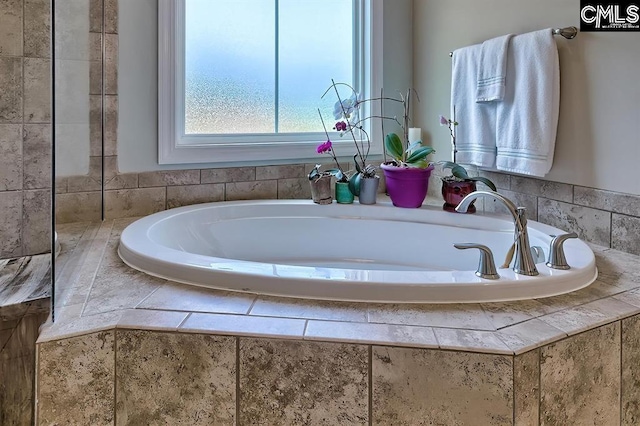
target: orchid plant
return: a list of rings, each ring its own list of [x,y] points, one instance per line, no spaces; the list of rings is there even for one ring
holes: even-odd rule
[[[409,145],[408,136],[410,103],[411,91],[407,92],[406,96],[400,94],[399,98],[387,97],[382,94],[378,97],[365,99],[351,86],[345,83],[337,83],[332,80],[332,85],[323,93],[322,98],[332,91],[336,94],[337,100],[334,105],[333,116],[335,122],[333,129],[342,135],[349,134],[353,140],[356,150],[354,157],[356,172],[349,178],[339,164],[322,115],[319,110],[320,116],[327,140],[317,147],[317,153],[331,153],[337,168],[326,172],[334,173],[339,180],[349,180],[350,188],[356,195],[360,179],[376,177],[376,168],[367,163],[371,145],[370,137],[363,125],[365,121],[376,118],[381,120],[384,134],[384,121],[391,120],[400,126],[402,130],[402,138],[395,133],[389,133],[385,138],[385,157],[388,153],[392,158],[392,164],[402,167],[419,167],[424,168],[430,166],[425,157],[435,151],[430,147],[425,147],[420,140]],[[382,107],[385,101],[395,102],[401,105],[403,110],[403,118],[402,122],[395,117],[380,115],[361,116],[361,107],[365,102],[379,101]],[[348,98],[342,98],[338,90],[338,86],[345,86],[352,92]]]
[[[402,123],[398,123],[404,132],[402,138],[395,133],[390,133],[385,136],[385,150],[392,158],[391,164],[400,167],[411,168],[427,168],[430,164],[425,157],[436,151],[432,147],[424,146],[421,140],[409,143],[408,136],[411,96],[413,92],[417,96],[415,90],[408,90],[405,96],[400,93],[400,99],[391,98],[402,104],[403,112],[403,119]]]
[[[438,164],[441,165],[442,169],[451,169],[451,176],[443,178],[444,179],[466,181],[481,182],[488,186],[491,190],[496,191],[497,189],[494,183],[488,178],[478,176],[474,177],[469,176],[467,170],[462,166],[455,162],[457,152],[455,132],[455,128],[459,123],[440,114],[439,119],[440,126],[447,126],[450,134],[453,150],[453,161],[439,161]]]

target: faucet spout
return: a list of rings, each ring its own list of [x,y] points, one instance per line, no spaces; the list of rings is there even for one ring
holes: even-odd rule
[[[515,260],[513,268],[515,273],[532,276],[539,275],[532,255],[528,236],[526,210],[524,207],[518,207],[510,200],[497,192],[481,191],[475,191],[464,197],[456,208],[456,212],[466,213],[472,202],[480,197],[490,197],[498,200],[506,207],[513,217],[514,225]]]

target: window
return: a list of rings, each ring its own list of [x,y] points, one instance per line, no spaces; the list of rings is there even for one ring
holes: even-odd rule
[[[373,92],[372,56],[374,41],[371,36],[373,10],[369,0],[160,0],[159,14],[159,164],[202,163],[234,163],[287,161],[313,159],[316,145],[326,139],[318,113],[319,107],[331,132],[332,113],[336,97],[332,92],[321,98],[333,79],[350,84],[366,97]],[[353,142],[334,133],[332,137],[340,154],[347,155],[352,151]],[[351,93],[343,92],[341,96],[348,97]]]

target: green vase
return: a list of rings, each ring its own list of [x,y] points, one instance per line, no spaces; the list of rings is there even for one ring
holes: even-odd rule
[[[335,198],[337,203],[346,204],[352,204],[354,201],[354,196],[349,187],[349,182],[336,182],[335,189]]]

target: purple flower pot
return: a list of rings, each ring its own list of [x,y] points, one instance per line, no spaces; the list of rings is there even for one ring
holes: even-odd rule
[[[398,167],[382,163],[381,167],[384,172],[387,191],[391,199],[394,206],[406,208],[417,208],[421,206],[426,196],[429,182],[429,178],[434,167],[432,165],[427,168],[412,168]]]

